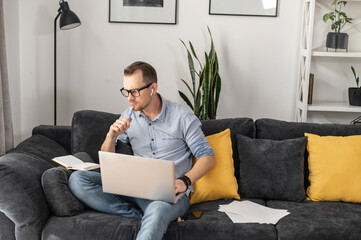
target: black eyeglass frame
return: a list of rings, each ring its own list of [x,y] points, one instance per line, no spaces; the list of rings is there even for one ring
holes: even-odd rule
[[[150,87],[153,83],[151,83],[143,87],[138,89],[134,89],[128,90],[124,89],[124,87],[120,89],[120,91],[124,97],[129,97],[129,93],[130,94],[134,97],[139,97],[140,95],[140,91]],[[139,95],[134,95],[134,93],[136,93]],[[123,91],[123,90],[126,92],[125,94]]]

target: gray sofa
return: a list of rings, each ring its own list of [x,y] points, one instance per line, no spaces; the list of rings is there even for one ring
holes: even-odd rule
[[[223,199],[191,205],[191,210],[203,210],[202,218],[178,223],[171,223],[166,234],[165,239],[297,239],[361,239],[361,204],[338,202],[313,202],[306,200],[305,190],[309,184],[308,181],[306,140],[303,136],[305,132],[313,133],[324,136],[329,135],[340,136],[361,135],[361,125],[345,125],[298,123],[267,119],[234,118],[234,119],[211,120],[203,121],[202,126],[205,135],[217,133],[228,128],[231,130],[235,175],[238,180],[240,197],[270,207],[290,210],[291,214],[281,219],[276,225],[251,223],[243,224],[233,224],[226,214],[218,211],[218,205],[230,203],[234,199]],[[72,126],[39,126],[34,128],[32,136],[22,142],[11,152],[0,157],[0,239],[8,240],[15,239],[77,239],[91,240],[108,239],[134,239],[141,223],[137,220],[98,212],[87,208],[77,201],[66,188],[67,178],[71,173],[49,159],[53,157],[70,154],[77,154],[84,157],[85,161],[98,161],[97,153],[109,127],[119,116],[114,114],[87,110],[76,112],[73,117]],[[277,151],[263,155],[273,156],[273,159],[259,162],[263,156],[253,153],[258,150],[253,148],[257,145],[277,146]],[[131,154],[131,147],[120,143],[117,147],[118,152]],[[259,164],[261,171],[255,167]],[[284,162],[276,162],[283,158]],[[255,165],[252,161],[258,161]]]

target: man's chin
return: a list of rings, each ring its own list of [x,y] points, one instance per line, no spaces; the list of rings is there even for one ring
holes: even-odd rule
[[[134,107],[134,111],[140,111],[141,110],[139,106],[137,105],[132,104],[130,105],[133,109]]]

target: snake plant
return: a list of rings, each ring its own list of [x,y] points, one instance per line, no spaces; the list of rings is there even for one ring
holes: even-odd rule
[[[216,119],[216,116],[219,99],[221,88],[221,78],[219,74],[219,67],[217,55],[214,44],[211,32],[208,26],[207,28],[211,39],[211,48],[208,54],[205,51],[205,62],[203,65],[200,61],[194,50],[193,44],[189,41],[189,49],[186,45],[182,40],[180,40],[186,49],[187,51],[188,64],[192,82],[192,88],[185,80],[181,79],[188,89],[193,99],[192,103],[187,96],[182,91],[178,91],[180,96],[193,111],[196,116],[201,120],[212,119]],[[198,71],[195,69],[193,57],[197,61],[199,65],[199,69]]]
[[[356,74],[356,72],[353,66],[351,66],[351,69],[353,73],[356,83],[358,89],[359,88],[361,91],[361,86],[359,86],[359,78]]]

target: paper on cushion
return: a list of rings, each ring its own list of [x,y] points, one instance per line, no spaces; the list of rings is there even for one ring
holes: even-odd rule
[[[227,205],[219,205],[219,211],[226,213],[234,223],[243,223],[247,222],[266,223],[275,224],[282,218],[290,214],[287,210],[279,209],[275,209],[263,206],[246,200],[247,201],[234,201]]]

